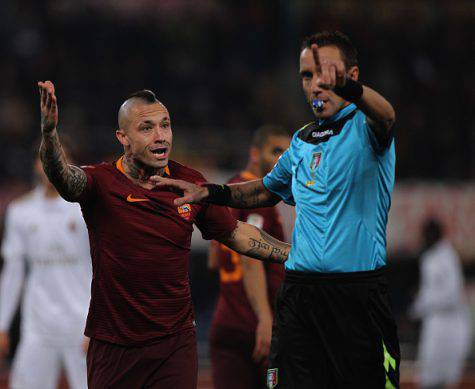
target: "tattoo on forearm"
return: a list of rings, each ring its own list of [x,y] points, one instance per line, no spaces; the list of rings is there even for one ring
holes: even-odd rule
[[[268,261],[282,263],[287,260],[290,248],[289,244],[282,242],[271,236],[264,231],[258,230],[260,235],[260,239],[249,238],[249,250],[246,251],[246,255],[253,257],[258,257]]]
[[[40,158],[42,162],[45,173],[64,199],[71,201],[78,199],[86,186],[87,182],[87,177],[83,170],[78,167],[71,165],[67,163],[66,157],[59,140],[58,133],[54,132],[43,135],[40,151]]]
[[[258,181],[255,182],[253,182],[251,187],[247,187],[243,185],[231,185],[231,201],[230,206],[236,208],[255,208],[268,205],[259,197],[262,192],[262,183]]]

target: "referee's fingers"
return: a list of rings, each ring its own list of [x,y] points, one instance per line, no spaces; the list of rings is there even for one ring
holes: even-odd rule
[[[316,67],[317,73],[318,74],[320,74],[322,70],[318,50],[318,45],[316,44],[312,44],[311,47],[312,52]]]

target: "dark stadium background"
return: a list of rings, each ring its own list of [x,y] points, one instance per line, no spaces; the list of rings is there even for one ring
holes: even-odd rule
[[[265,123],[278,123],[295,130],[312,119],[300,89],[298,73],[298,58],[301,39],[306,35],[324,29],[340,29],[349,35],[358,48],[362,81],[383,93],[396,106],[397,182],[401,199],[410,202],[417,195],[421,205],[432,201],[430,210],[438,211],[437,200],[427,198],[434,187],[443,194],[445,209],[455,209],[464,216],[452,216],[447,221],[451,235],[459,244],[467,278],[467,290],[473,308],[475,301],[475,239],[475,121],[473,113],[475,103],[473,43],[475,39],[475,2],[468,0],[436,1],[302,0],[234,1],[202,0],[87,0],[22,1],[4,0],[0,2],[0,151],[0,217],[11,199],[31,187],[31,167],[34,154],[33,147],[39,135],[39,107],[36,81],[50,79],[56,84],[60,114],[60,131],[74,142],[76,160],[84,164],[114,159],[122,152],[114,136],[118,106],[129,93],[142,88],[153,89],[171,112],[174,135],[174,159],[204,171],[211,177],[224,180],[246,164],[248,141],[254,129]],[[419,245],[417,241],[408,242],[394,233],[395,245],[390,245],[389,275],[403,353],[402,376],[405,387],[412,387],[418,325],[408,319],[406,312],[417,285]],[[217,278],[206,270],[206,247],[198,241],[191,257],[191,278],[199,329],[201,388],[210,387],[206,341],[209,322],[217,291]],[[417,231],[422,215],[404,211],[395,211],[393,220],[404,221]],[[464,387],[475,387],[475,380],[471,372],[475,367],[473,351],[464,380]],[[2,366],[2,378],[5,383],[9,365],[7,360]],[[448,210],[441,216],[449,218]]]

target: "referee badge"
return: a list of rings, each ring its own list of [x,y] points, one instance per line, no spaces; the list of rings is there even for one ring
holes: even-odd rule
[[[312,158],[310,168],[310,169],[313,173],[319,165],[321,160],[321,152],[314,152]]]
[[[278,383],[278,368],[267,369],[267,388],[272,389],[276,387]]]

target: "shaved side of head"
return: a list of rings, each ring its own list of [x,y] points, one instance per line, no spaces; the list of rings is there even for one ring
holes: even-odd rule
[[[131,110],[138,105],[147,104],[161,103],[156,97],[155,93],[149,90],[142,90],[134,93],[129,96],[120,107],[118,115],[118,124],[120,129],[127,130],[130,122],[129,118]]]

